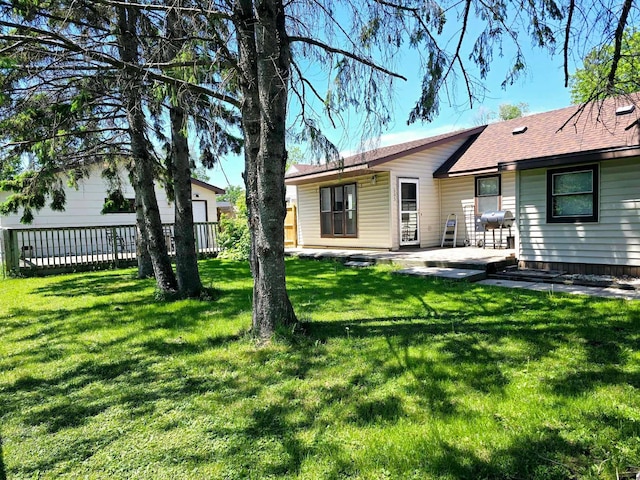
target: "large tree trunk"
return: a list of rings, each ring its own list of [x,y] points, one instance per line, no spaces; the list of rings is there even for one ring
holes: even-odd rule
[[[252,324],[254,334],[263,339],[271,337],[278,326],[291,324],[297,321],[294,311],[287,294],[284,255],[284,221],[286,213],[284,176],[286,160],[285,138],[287,93],[290,62],[290,53],[286,38],[284,9],[281,0],[258,0],[254,6],[252,0],[238,0],[234,14],[238,36],[242,77],[241,86],[243,95],[242,112],[242,121],[245,144],[245,179],[247,195],[247,204],[252,247],[250,263],[254,279]]]
[[[138,278],[148,278],[154,276],[153,266],[148,248],[148,237],[145,225],[143,207],[141,197],[136,190],[136,184],[133,174],[130,176],[131,182],[134,187],[135,195],[136,221],[136,254],[138,270]]]
[[[172,152],[171,173],[173,180],[173,184],[175,208],[175,224],[174,231],[176,255],[176,272],[178,287],[181,295],[188,297],[198,297],[202,291],[202,286],[198,268],[193,220],[191,172],[187,139],[181,132],[184,125],[184,111],[178,107],[170,107],[170,117],[172,136]]]
[[[129,127],[132,154],[134,161],[134,188],[143,208],[144,224],[147,234],[148,248],[158,289],[162,292],[169,293],[176,292],[177,284],[167,251],[162,224],[156,197],[154,183],[155,176],[154,163],[149,151],[149,147],[145,134],[146,125],[142,102],[136,87],[140,85],[137,75],[126,71],[122,73],[127,77],[125,82],[126,88],[121,92],[126,111]],[[132,64],[137,64],[139,59],[137,49],[136,28],[137,23],[135,10],[118,7],[118,37],[120,53],[123,61]]]
[[[202,291],[202,286],[198,268],[193,220],[191,170],[187,137],[183,133],[186,129],[186,117],[184,109],[177,105],[173,105],[169,108],[172,139],[172,153],[170,161],[170,173],[172,180],[175,211],[175,220],[174,233],[176,257],[176,274],[178,286],[181,295],[187,297],[198,297]],[[169,41],[166,47],[166,62],[174,60],[180,50],[180,44],[185,36],[178,14],[175,9],[170,9],[167,13],[167,37]],[[184,98],[178,98],[177,102],[185,102]]]

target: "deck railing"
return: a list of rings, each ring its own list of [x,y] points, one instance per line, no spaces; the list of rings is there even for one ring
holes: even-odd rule
[[[36,274],[126,266],[136,263],[136,225],[116,225],[108,226],[45,228],[0,228],[0,257],[3,261],[4,271],[12,275],[32,275]],[[219,252],[217,222],[194,223],[194,231],[196,239],[196,250],[200,256],[213,256]],[[168,254],[175,255],[174,224],[164,224],[163,227]]]

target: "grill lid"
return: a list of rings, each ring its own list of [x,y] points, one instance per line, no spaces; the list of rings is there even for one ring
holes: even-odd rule
[[[485,230],[501,228],[511,228],[513,224],[514,220],[514,216],[511,211],[505,210],[499,211],[489,211],[485,212],[481,215],[480,222]]]

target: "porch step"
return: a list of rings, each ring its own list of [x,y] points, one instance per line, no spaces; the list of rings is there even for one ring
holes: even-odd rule
[[[444,279],[474,282],[487,278],[486,272],[481,270],[443,267],[410,267],[392,272],[395,274],[413,276],[442,278]]]
[[[351,260],[353,261],[348,261],[344,263],[344,266],[356,268],[364,268],[373,266],[376,263],[372,261],[355,261]]]

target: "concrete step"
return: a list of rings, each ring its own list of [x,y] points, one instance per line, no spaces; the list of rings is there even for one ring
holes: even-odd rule
[[[364,268],[373,266],[375,262],[369,261],[356,261],[352,260],[344,263],[344,266],[348,267],[359,268]]]
[[[394,274],[425,277],[431,277],[454,280],[474,282],[487,278],[486,272],[475,269],[468,269],[444,267],[427,267],[418,266],[414,267],[410,267],[395,271]]]

